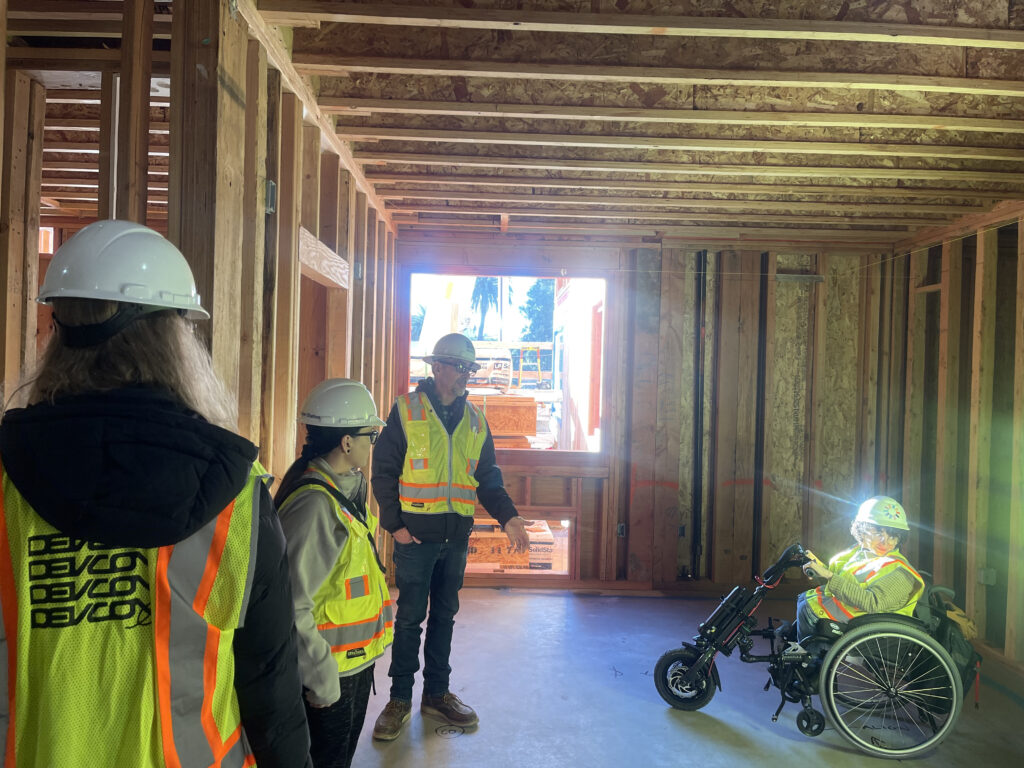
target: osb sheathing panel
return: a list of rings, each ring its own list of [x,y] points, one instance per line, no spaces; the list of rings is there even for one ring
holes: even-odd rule
[[[577,524],[581,527],[579,534],[579,567],[581,579],[597,579],[600,575],[600,562],[601,532],[603,525],[602,517],[605,513],[603,496],[607,481],[595,478],[583,478],[581,492],[581,508],[585,510],[597,510],[599,514],[589,515],[582,515]]]
[[[770,562],[788,545],[800,540],[802,529],[807,413],[807,383],[810,372],[809,317],[812,283],[779,281],[775,285],[775,319],[772,360],[767,360],[771,397],[765,408],[766,482],[763,498],[768,514],[762,533],[764,559]],[[777,259],[777,272],[810,272],[813,268],[810,256],[778,254]]]
[[[583,62],[604,66],[731,68],[759,71],[834,71],[858,73],[891,73],[954,77],[963,75],[964,63],[961,48],[941,46],[899,46],[881,43],[830,41],[745,39],[740,46],[734,39],[713,37],[643,36],[641,46],[636,36],[607,34],[566,35],[560,32],[536,32],[459,29],[441,29],[426,35],[421,27],[325,24],[320,30],[295,29],[294,52],[332,54],[342,50],[347,57],[393,57],[545,63]]]
[[[822,389],[820,398],[821,410],[817,415],[823,424],[818,445],[818,467],[823,486],[817,498],[818,524],[815,539],[811,544],[823,557],[849,546],[849,525],[852,508],[849,504],[857,488],[856,461],[858,356],[860,283],[865,277],[859,257],[830,254],[824,283],[826,318],[824,349],[819,350],[821,366],[818,379]]]
[[[380,74],[374,73],[354,73],[346,78],[326,77],[321,78],[320,96],[328,97],[412,99],[428,101],[442,101],[552,105],[576,104],[598,106],[618,106],[634,108],[691,108],[693,89],[688,85],[671,85],[525,80]]]
[[[693,473],[693,436],[695,425],[694,414],[694,349],[698,339],[695,304],[697,253],[685,253],[668,262],[681,265],[682,272],[663,275],[663,281],[671,281],[678,285],[678,290],[673,291],[673,324],[677,329],[677,337],[684,351],[678,358],[678,369],[675,373],[675,388],[665,387],[678,397],[679,429],[678,499],[679,525],[685,526],[685,534],[678,537],[676,548],[676,573],[688,572],[692,575],[693,568],[691,553],[694,531],[693,491],[695,479]]]

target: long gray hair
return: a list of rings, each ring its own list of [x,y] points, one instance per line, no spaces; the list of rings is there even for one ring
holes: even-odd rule
[[[29,388],[28,403],[52,402],[61,396],[106,391],[133,385],[151,385],[168,390],[186,406],[212,423],[233,431],[237,429],[237,405],[214,371],[210,355],[205,345],[195,334],[193,324],[172,310],[160,310],[139,317],[111,338],[93,346],[72,349],[61,342],[59,326],[47,348],[34,376],[24,385]],[[118,305],[113,301],[73,298],[54,298],[52,302],[55,317],[61,325],[72,326],[99,323],[113,315]]]

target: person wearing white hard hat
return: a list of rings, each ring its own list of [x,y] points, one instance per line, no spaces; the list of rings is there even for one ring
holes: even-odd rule
[[[504,487],[501,472],[496,463],[494,444],[483,412],[467,400],[467,379],[477,368],[473,343],[462,334],[453,333],[438,339],[431,355],[423,358],[432,365],[432,376],[421,382],[415,392],[397,397],[373,454],[372,488],[380,510],[381,524],[395,539],[394,560],[398,597],[390,676],[392,680],[390,699],[376,721],[373,733],[375,739],[394,740],[411,716],[414,676],[419,668],[420,637],[424,620],[428,621],[423,646],[424,661],[421,712],[464,728],[478,723],[477,713],[450,690],[450,654],[454,618],[459,608],[458,593],[462,586],[476,501],[502,525],[515,551],[528,550],[529,540],[524,523]]]
[[[349,768],[365,717],[374,674],[374,663],[391,643],[393,632],[392,603],[376,547],[377,517],[367,508],[367,484],[361,468],[368,466],[371,449],[384,422],[379,418],[370,392],[358,381],[334,377],[316,386],[303,403],[298,421],[306,425],[306,439],[300,456],[289,468],[275,497],[287,542],[296,625],[299,638],[299,666],[304,689],[312,745],[311,752],[315,768]]]
[[[811,635],[818,620],[825,618],[842,624],[857,616],[870,613],[895,613],[911,616],[925,586],[923,579],[900,551],[909,531],[906,512],[899,502],[887,496],[874,496],[860,505],[850,530],[856,542],[854,546],[835,555],[826,566],[808,551],[811,561],[804,566],[804,573],[812,578],[821,578],[827,580],[820,586],[804,593],[798,598],[797,637],[802,639]]]
[[[192,318],[207,318],[183,254],[157,232],[129,221],[99,221],[86,227],[56,251],[38,299],[53,306],[56,331],[33,378],[24,385],[28,407],[6,410],[0,423],[0,597],[3,610],[3,685],[12,695],[0,698],[0,749],[20,766],[96,765],[149,767],[210,765],[291,768],[309,765],[309,738],[301,697],[283,535],[252,443],[233,432],[237,419],[231,398],[214,373],[209,353],[193,331]]]

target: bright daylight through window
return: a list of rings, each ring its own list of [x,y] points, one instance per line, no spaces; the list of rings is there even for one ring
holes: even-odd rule
[[[469,381],[470,400],[484,408],[497,449],[532,449],[594,452],[600,450],[602,354],[604,327],[605,280],[589,278],[548,278],[413,274],[411,284],[410,390],[430,374],[430,367],[422,358],[429,355],[436,340],[446,333],[461,332],[473,340],[480,369]]]
[[[602,376],[606,285],[603,279],[412,274],[411,285],[410,390],[432,372],[424,360],[439,337],[452,332],[463,333],[473,341],[480,369],[469,379],[469,399],[484,409],[497,449],[594,452],[601,450]],[[510,490],[528,521],[529,552],[513,553],[504,532],[479,509],[469,544],[467,574],[567,577],[572,534],[578,520],[580,499],[578,481],[548,478],[519,479]]]

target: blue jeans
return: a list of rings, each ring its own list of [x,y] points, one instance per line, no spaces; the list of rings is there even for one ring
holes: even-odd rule
[[[449,660],[455,615],[459,608],[458,592],[462,587],[467,558],[468,539],[438,543],[395,543],[394,560],[396,584],[399,591],[389,674],[392,679],[390,695],[392,699],[411,701],[414,677],[419,667],[419,652],[422,624],[429,611],[424,644],[424,695],[437,696],[448,691],[451,670]]]

